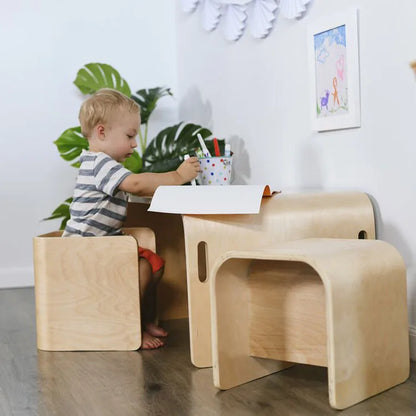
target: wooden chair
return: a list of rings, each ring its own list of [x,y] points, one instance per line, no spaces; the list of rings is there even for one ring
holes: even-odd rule
[[[155,251],[155,239],[153,231],[148,228],[129,228],[123,230],[130,235],[119,236],[82,238],[76,237],[61,238],[62,231],[52,232],[34,238],[34,260],[37,336],[38,349],[52,351],[93,350],[137,350],[141,344],[140,297],[139,288],[138,244]]]
[[[343,409],[405,381],[409,373],[409,355],[405,264],[400,255],[391,245],[379,240],[332,239],[322,238],[284,242],[269,249],[228,252],[218,260],[212,271],[212,286],[213,358],[214,384],[221,389],[227,389],[283,369],[297,362],[328,367],[329,402],[333,408]]]

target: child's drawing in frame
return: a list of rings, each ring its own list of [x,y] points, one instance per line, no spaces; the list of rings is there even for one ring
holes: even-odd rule
[[[312,121],[315,130],[321,131],[354,127],[360,127],[359,71],[357,9],[351,9],[346,12],[322,18],[310,25],[308,32],[309,51],[310,57]]]
[[[347,53],[346,48],[345,25],[343,25],[315,35],[314,36],[315,66],[316,78],[316,92],[317,102],[316,109],[318,118],[336,116],[342,114],[348,113],[348,83],[346,67],[347,67]]]

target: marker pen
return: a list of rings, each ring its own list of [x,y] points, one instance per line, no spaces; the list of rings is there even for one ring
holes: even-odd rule
[[[209,151],[206,146],[206,145],[200,133],[198,133],[197,136],[198,139],[205,157],[211,157],[211,155]]]
[[[231,146],[228,142],[227,144],[226,142],[225,147],[224,157],[230,157],[231,155]]]
[[[197,147],[199,148],[195,149],[196,156],[199,158],[204,158],[205,156],[201,149],[202,148]]]
[[[220,157],[221,155],[219,146],[218,141],[217,137],[216,139],[215,137],[213,140],[214,145],[215,155],[216,157]]]

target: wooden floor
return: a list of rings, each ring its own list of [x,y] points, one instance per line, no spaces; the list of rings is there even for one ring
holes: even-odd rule
[[[190,363],[187,320],[167,321],[165,326],[170,332],[167,346],[156,351],[112,352],[44,352],[36,350],[34,300],[33,288],[0,290],[0,416],[50,415],[65,416],[123,416],[144,415],[161,416],[262,415],[297,416],[308,415],[315,416],[340,414],[345,415],[416,416],[416,364],[412,363],[411,378],[405,383],[341,412],[329,408],[327,393],[327,377],[325,368],[301,365],[224,392],[219,391],[212,385],[212,371],[208,369],[197,369]]]

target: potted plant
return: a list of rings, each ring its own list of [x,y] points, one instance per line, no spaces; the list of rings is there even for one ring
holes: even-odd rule
[[[140,89],[133,94],[128,84],[121,76],[117,70],[108,64],[96,63],[89,63],[79,70],[74,83],[84,95],[92,94],[102,88],[113,88],[134,99],[141,106],[141,125],[139,131],[139,152],[134,151],[133,155],[124,161],[123,165],[134,173],[147,172],[164,172],[176,169],[183,160],[184,154],[192,154],[199,145],[196,134],[200,133],[204,139],[212,134],[209,130],[197,124],[181,122],[163,129],[148,144],[148,127],[149,119],[156,107],[159,99],[165,96],[172,96],[170,89],[165,87],[159,87],[148,89]],[[80,167],[79,157],[82,151],[88,148],[88,142],[81,132],[80,125],[66,129],[54,143],[63,159],[69,162],[76,168]],[[54,210],[46,220],[61,219],[60,229],[64,229],[70,216],[69,209],[72,198],[68,198]],[[207,146],[212,153],[214,149],[212,141],[206,141]],[[219,140],[220,147],[224,148],[224,140]]]

